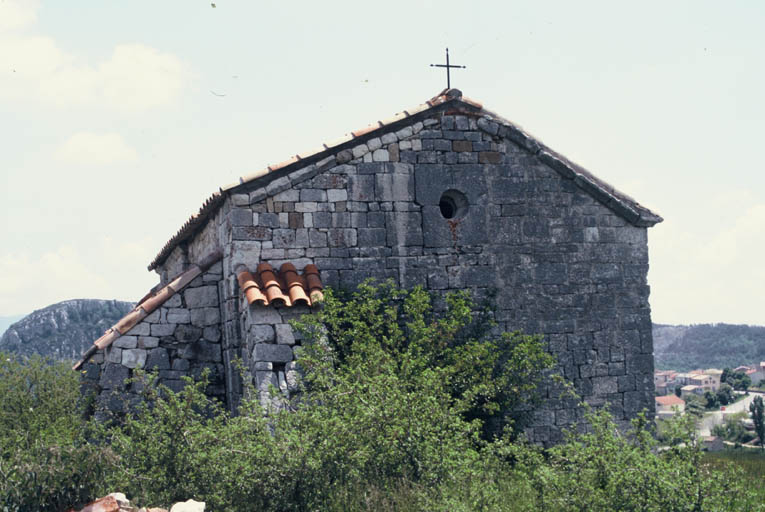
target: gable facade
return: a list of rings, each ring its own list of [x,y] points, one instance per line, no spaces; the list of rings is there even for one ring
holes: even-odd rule
[[[608,403],[618,422],[625,423],[643,408],[654,414],[653,352],[649,303],[647,229],[662,219],[524,133],[521,129],[450,89],[421,106],[261,172],[244,178],[214,194],[168,243],[150,265],[162,280],[147,302],[163,293],[169,298],[132,325],[127,324],[83,366],[104,408],[115,407],[113,389],[127,396],[136,391],[119,384],[136,366],[158,370],[161,379],[181,387],[180,376],[210,368],[213,377],[209,392],[234,408],[243,392],[233,360],[242,359],[265,405],[274,405],[268,390],[272,385],[287,395],[294,390],[300,341],[286,322],[317,307],[310,299],[325,286],[351,288],[368,278],[391,279],[406,289],[420,284],[442,298],[448,291],[469,289],[477,300],[492,300],[498,329],[543,334],[563,374],[586,401],[597,407]],[[527,433],[534,442],[549,443],[561,440],[561,431],[581,418],[575,400],[560,398],[552,382],[542,393],[549,399],[535,414]],[[207,266],[181,290],[163,292],[168,285],[203,260]]]

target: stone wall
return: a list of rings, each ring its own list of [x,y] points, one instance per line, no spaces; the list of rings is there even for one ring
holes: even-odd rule
[[[652,342],[646,278],[648,267],[646,228],[633,226],[575,184],[541,162],[537,156],[498,135],[500,126],[484,117],[439,114],[369,140],[258,187],[229,196],[218,222],[225,253],[221,289],[225,364],[237,356],[248,359],[261,387],[268,382],[282,388],[280,372],[287,369],[287,346],[270,335],[272,326],[284,325],[283,312],[265,308],[245,310],[233,271],[240,262],[252,266],[264,260],[276,267],[289,260],[299,268],[315,262],[325,285],[350,288],[367,278],[391,278],[404,288],[420,284],[439,294],[469,288],[478,299],[493,297],[499,328],[544,334],[561,372],[592,405],[609,404],[618,421],[625,422],[643,408],[653,411]],[[559,440],[561,428],[572,424],[581,416],[573,400],[561,400],[550,386],[548,404],[536,414],[529,436],[539,443]],[[265,343],[285,357],[259,358],[258,347]],[[232,405],[241,391],[231,380],[229,401]]]
[[[219,261],[181,291],[173,296],[104,351],[96,354],[83,368],[84,383],[98,395],[96,406],[97,414],[102,415],[109,411],[119,414],[138,401],[141,383],[128,384],[126,380],[132,377],[136,368],[157,372],[160,383],[176,391],[183,388],[182,376],[199,377],[204,369],[210,369],[210,383],[207,389],[209,395],[225,401],[224,372],[221,345],[222,338],[219,293],[219,284],[223,278],[222,265]]]
[[[301,340],[299,333],[295,332],[289,324],[290,320],[310,313],[310,308],[304,305],[292,307],[263,306],[256,304],[247,306],[243,300],[243,312],[241,316],[242,331],[246,333],[246,343],[242,355],[242,360],[246,368],[250,370],[250,374],[261,405],[267,408],[271,407],[278,408],[282,406],[278,396],[289,397],[297,391],[298,372],[297,363]],[[279,390],[281,395],[273,396],[271,392],[271,386]]]

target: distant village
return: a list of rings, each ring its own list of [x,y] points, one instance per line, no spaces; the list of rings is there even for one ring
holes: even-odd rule
[[[660,422],[682,414],[691,413],[701,417],[705,412],[716,411],[714,415],[708,415],[708,421],[699,422],[699,431],[701,440],[706,448],[713,451],[722,449],[725,442],[753,446],[758,442],[753,423],[748,414],[746,395],[749,390],[765,391],[765,360],[758,364],[722,370],[713,368],[679,372],[671,370],[654,371],[656,418]]]

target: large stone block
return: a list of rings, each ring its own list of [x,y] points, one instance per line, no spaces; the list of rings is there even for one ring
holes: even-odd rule
[[[146,360],[147,354],[146,350],[140,349],[128,349],[122,351],[122,365],[132,369],[135,368],[142,368],[144,365]]]
[[[192,343],[198,340],[202,337],[202,332],[203,332],[201,328],[189,325],[179,325],[175,330],[173,334],[177,341],[184,343]]]
[[[211,285],[194,288],[189,288],[184,291],[185,300],[188,308],[198,308],[216,306],[218,305],[218,295],[217,286]]]
[[[392,246],[423,246],[422,216],[420,212],[386,212],[387,245]]]
[[[355,176],[349,176],[348,192],[350,201],[373,201],[375,198],[375,178],[371,175],[357,175]]]
[[[171,368],[169,355],[167,350],[163,348],[155,348],[148,351],[145,364],[146,371],[155,369],[160,370],[167,370]],[[188,369],[188,364],[185,365]]]
[[[276,338],[276,342],[279,344],[290,345],[294,345],[296,341],[293,332],[292,327],[288,324],[278,324],[275,326]]]
[[[166,316],[167,322],[172,323],[182,324],[186,324],[190,322],[190,313],[188,309],[182,308],[173,308],[168,310]]]
[[[262,361],[280,363],[285,363],[293,360],[293,350],[287,345],[273,344],[256,344],[254,347],[252,357],[253,361]]]
[[[375,175],[375,199],[378,201],[410,201],[414,200],[414,176],[410,174],[404,174],[393,173],[389,174],[379,174]]]
[[[251,342],[256,344],[261,343],[274,343],[275,339],[275,334],[273,326],[259,324],[250,326],[250,338]]]
[[[200,361],[217,362],[222,362],[222,354],[220,344],[201,341],[197,341],[197,342],[187,345],[180,356],[185,359]]]
[[[191,310],[191,321],[192,325],[202,327],[219,324],[220,320],[220,310],[216,307],[210,307]]]
[[[151,324],[151,336],[157,337],[172,336],[178,324],[159,323],[161,324]]]
[[[121,364],[115,363],[106,363],[103,368],[99,382],[99,386],[104,389],[117,389],[125,386],[125,380],[129,378],[129,369]]]
[[[448,166],[439,164],[417,164],[414,168],[415,190],[415,200],[422,205],[429,205],[438,206],[441,196],[445,191],[454,187],[454,181],[452,172],[448,170]]]

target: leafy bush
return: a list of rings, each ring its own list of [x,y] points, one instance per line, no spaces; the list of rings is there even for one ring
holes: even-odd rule
[[[7,512],[37,510],[61,510],[73,504],[81,504],[102,491],[101,480],[112,453],[107,449],[88,443],[89,428],[81,415],[85,404],[79,390],[78,377],[66,364],[53,362],[36,356],[20,361],[10,354],[0,354],[0,509]]]
[[[363,285],[356,293],[343,297],[328,293],[324,309],[295,325],[304,334],[302,390],[296,398],[264,413],[251,389],[237,416],[231,416],[204,394],[205,378],[174,394],[143,374],[144,400],[121,425],[99,426],[82,418],[76,379],[62,368],[33,362],[28,366],[7,361],[0,375],[0,398],[5,408],[22,416],[17,426],[10,414],[2,416],[0,510],[60,510],[117,489],[141,505],[168,505],[177,500],[201,499],[214,511],[269,510],[442,510],[446,511],[623,510],[763,510],[732,470],[718,471],[707,468],[694,441],[691,417],[666,424],[670,448],[659,452],[644,417],[638,418],[631,433],[621,433],[605,410],[589,414],[587,430],[569,434],[566,443],[545,451],[515,435],[524,418],[515,412],[535,404],[535,390],[552,364],[539,338],[515,334],[488,335],[484,319],[463,293],[451,296],[439,310],[422,290],[406,292],[389,285]],[[35,408],[50,406],[51,413],[34,414]],[[23,435],[21,424],[36,436]]]

